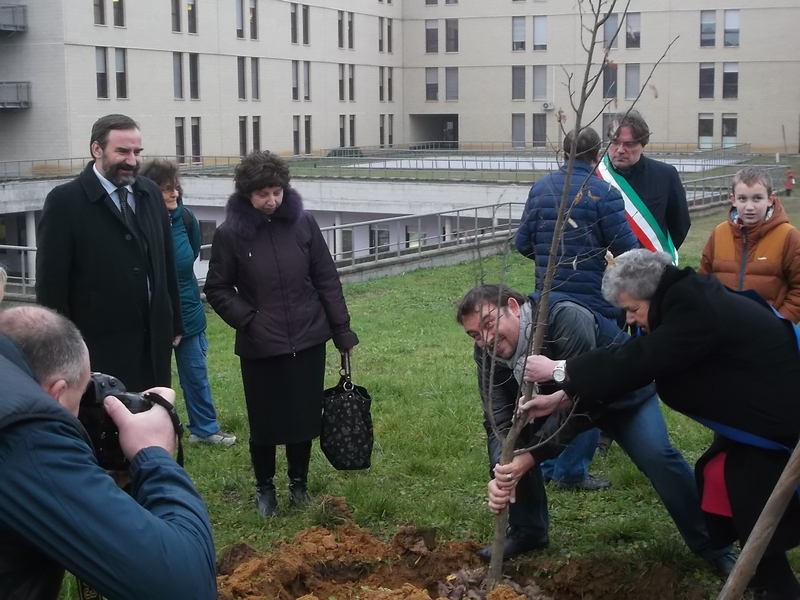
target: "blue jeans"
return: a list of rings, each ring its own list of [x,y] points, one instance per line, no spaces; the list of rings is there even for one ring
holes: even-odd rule
[[[593,458],[600,435],[600,430],[595,428],[584,432],[577,436],[557,458],[543,461],[540,466],[544,478],[564,483],[579,483],[588,478],[588,467]]]
[[[626,453],[637,467],[650,481],[689,549],[701,558],[711,561],[731,551],[731,547],[715,548],[711,545],[704,516],[700,507],[700,499],[693,470],[678,451],[670,443],[667,430],[657,397],[653,396],[643,404],[632,409],[613,411],[595,423],[612,437]]]
[[[701,558],[712,561],[730,552],[732,547],[714,548],[710,542],[704,516],[700,508],[700,499],[693,471],[677,450],[672,447],[657,397],[654,396],[641,405],[630,409],[614,410],[594,424],[610,434],[636,465],[649,479],[688,547]],[[549,518],[546,495],[541,469],[536,465],[517,484],[516,502],[509,505],[509,524],[524,531],[546,536],[549,526]]]
[[[187,427],[189,431],[199,437],[205,437],[217,433],[220,429],[217,420],[216,411],[212,400],[207,369],[207,356],[208,345],[205,332],[196,335],[182,338],[180,344],[174,349],[179,379],[185,402],[189,420]]]

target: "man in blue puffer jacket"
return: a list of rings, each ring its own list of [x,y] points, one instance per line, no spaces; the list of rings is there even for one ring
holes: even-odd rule
[[[604,300],[601,293],[601,284],[606,265],[605,256],[608,250],[615,255],[640,246],[626,218],[623,200],[619,192],[595,174],[601,150],[601,139],[595,130],[587,127],[578,134],[577,144],[573,144],[571,131],[564,139],[564,158],[566,162],[575,145],[576,157],[569,190],[567,207],[570,212],[564,224],[563,238],[559,246],[558,261],[553,280],[553,289],[573,297],[586,306],[608,318],[620,322],[621,313]],[[540,292],[544,279],[563,189],[566,184],[567,165],[563,164],[561,168],[537,181],[530,191],[520,227],[515,240],[516,247],[521,254],[535,261],[536,290]]]
[[[516,247],[521,254],[535,261],[535,290],[541,294],[563,189],[567,182],[567,161],[571,153],[575,152],[574,170],[570,181],[566,216],[552,287],[553,291],[573,297],[578,302],[622,326],[624,321],[621,311],[607,303],[601,294],[601,283],[606,264],[605,256],[608,249],[615,255],[640,246],[627,220],[622,197],[618,191],[595,174],[601,151],[601,139],[596,131],[587,127],[578,133],[577,144],[573,143],[571,131],[564,139],[564,166],[541,179],[531,188],[516,240]],[[600,431],[591,429],[579,435],[557,459],[544,461],[541,466],[545,479],[552,479],[556,486],[568,489],[585,490],[601,489],[610,485],[609,481],[595,478],[587,471],[600,439]]]

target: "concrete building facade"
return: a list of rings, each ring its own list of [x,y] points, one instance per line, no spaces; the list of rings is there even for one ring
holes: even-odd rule
[[[560,139],[556,116],[561,108],[571,124],[568,78],[574,87],[582,76],[587,35],[575,2],[548,0],[268,0],[24,0],[0,5],[0,161],[88,156],[88,133],[95,118],[113,112],[127,113],[140,121],[147,154],[173,156],[184,162],[215,156],[237,156],[257,147],[288,154],[322,154],[339,147],[386,146],[431,141],[455,141],[484,148],[494,143],[516,148],[547,147]],[[797,0],[755,0],[734,5],[720,0],[631,1],[628,16],[615,15],[599,33],[594,62],[601,65],[605,43],[612,63],[601,75],[587,111],[600,129],[605,115],[627,108],[641,92],[638,107],[650,122],[653,142],[689,149],[749,143],[753,151],[798,151],[800,140],[800,40],[795,31],[800,15]],[[665,52],[665,57],[648,81],[651,71]]]

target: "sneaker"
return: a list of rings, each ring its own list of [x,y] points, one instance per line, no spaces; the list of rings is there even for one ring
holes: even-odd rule
[[[725,578],[729,577],[735,566],[738,557],[735,553],[730,552],[715,559],[708,561],[715,571]]]
[[[567,483],[559,481],[553,481],[552,485],[554,488],[566,490],[585,491],[595,491],[607,488],[611,486],[610,480],[597,478],[592,475],[588,475],[587,478],[582,481],[573,483]]]
[[[505,561],[525,553],[541,549],[547,548],[549,544],[549,539],[547,535],[537,535],[525,532],[510,526],[507,531],[507,535],[504,541],[503,556],[503,561]],[[491,561],[492,553],[492,546],[488,546],[478,551],[478,556],[483,562],[488,563]]]
[[[187,441],[191,444],[196,443],[200,443],[216,445],[232,446],[236,441],[236,437],[231,434],[225,433],[220,430],[216,433],[205,437],[201,437],[191,433]]]

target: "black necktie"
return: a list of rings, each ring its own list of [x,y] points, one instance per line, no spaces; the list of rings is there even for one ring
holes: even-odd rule
[[[141,235],[136,218],[135,213],[127,201],[128,191],[124,186],[117,189],[120,206],[120,211],[126,224],[141,245],[142,242]]]

